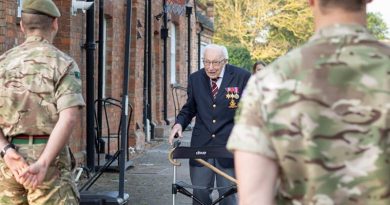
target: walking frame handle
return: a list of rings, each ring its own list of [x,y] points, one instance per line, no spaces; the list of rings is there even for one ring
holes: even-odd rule
[[[173,164],[175,166],[181,166],[181,163],[176,160],[173,159],[173,154],[175,149],[179,146],[180,146],[181,142],[182,141],[178,140],[173,143],[173,148],[169,151],[168,155],[168,159],[172,165]]]
[[[232,182],[236,184],[237,184],[237,180],[214,166],[202,159],[197,158],[196,161],[207,167],[216,173],[222,176]],[[181,166],[181,163],[173,159],[173,154],[176,148],[177,147],[179,146],[181,142],[179,140],[174,142],[173,147],[169,152],[168,155],[168,159],[173,166]]]

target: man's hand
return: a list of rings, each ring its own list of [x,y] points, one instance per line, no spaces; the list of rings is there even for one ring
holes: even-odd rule
[[[14,149],[8,149],[5,154],[4,157],[4,161],[7,166],[11,171],[15,178],[18,183],[23,183],[25,179],[22,179],[21,176],[22,172],[23,174],[23,170],[27,169],[28,165],[27,163],[21,155]]]
[[[170,145],[173,145],[173,141],[175,137],[175,135],[176,135],[181,138],[183,137],[182,132],[182,128],[181,124],[175,124],[172,129],[169,137],[168,141]]]
[[[23,184],[24,187],[29,188],[34,190],[39,185],[41,185],[45,178],[48,168],[48,164],[44,162],[38,161],[36,161],[36,162],[30,165],[21,175],[22,178],[26,179]]]

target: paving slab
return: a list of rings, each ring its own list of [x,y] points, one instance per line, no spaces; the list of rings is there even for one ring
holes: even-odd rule
[[[129,205],[167,205],[172,204],[172,191],[173,171],[173,167],[168,160],[168,155],[170,147],[166,140],[158,142],[158,143],[138,156],[132,159],[134,166],[127,170],[125,174],[125,193],[129,193]],[[97,192],[114,191],[118,191],[119,173],[117,172],[105,172],[88,191]],[[177,179],[190,183],[188,160],[180,160],[181,164],[177,172]],[[185,196],[178,194],[176,199],[177,201],[176,205],[182,205],[191,204],[192,200]],[[183,141],[182,146],[189,146],[191,131],[185,131]]]

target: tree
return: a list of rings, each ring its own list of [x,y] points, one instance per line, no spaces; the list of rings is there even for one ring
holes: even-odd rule
[[[229,63],[240,67],[244,68],[250,72],[252,72],[251,70],[254,62],[252,62],[250,53],[245,47],[238,45],[234,45],[236,46],[227,46],[228,51],[229,55]]]
[[[215,0],[215,23],[216,31],[214,37],[215,42],[229,46],[235,46],[239,45],[245,48],[249,51],[252,60],[248,59],[248,61],[259,60],[270,62],[276,58],[284,54],[289,50],[302,44],[307,41],[314,31],[314,26],[312,12],[307,4],[307,0]],[[387,26],[384,22],[380,14],[374,13],[368,13],[368,28],[378,39],[384,39],[387,33]]]
[[[217,43],[221,43],[227,45],[235,45],[239,44],[246,48],[250,53],[253,60],[262,60],[268,62],[283,54],[292,48],[307,40],[313,31],[312,21],[312,17],[305,0],[215,0],[216,16],[215,23],[217,28],[214,39]]]
[[[381,40],[385,39],[388,34],[387,29],[388,31],[388,26],[384,21],[381,14],[379,13],[373,13],[369,12],[367,16],[367,26],[369,31],[377,38]]]

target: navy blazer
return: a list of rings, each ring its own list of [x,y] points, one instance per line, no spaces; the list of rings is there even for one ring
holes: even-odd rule
[[[234,124],[234,119],[236,108],[230,108],[232,99],[226,98],[228,88],[233,89],[238,88],[238,95],[239,99],[234,99],[234,104],[238,105],[238,102],[251,74],[246,70],[227,64],[225,67],[224,75],[215,100],[213,99],[211,91],[211,82],[204,69],[202,69],[190,75],[187,90],[187,100],[176,118],[176,124],[181,124],[183,129],[185,129],[191,121],[193,117],[196,117],[195,125],[192,132],[191,145],[193,147],[216,146],[225,146]],[[233,167],[233,159],[219,159],[218,162],[224,167]],[[191,159],[190,164],[194,166],[201,166]]]

